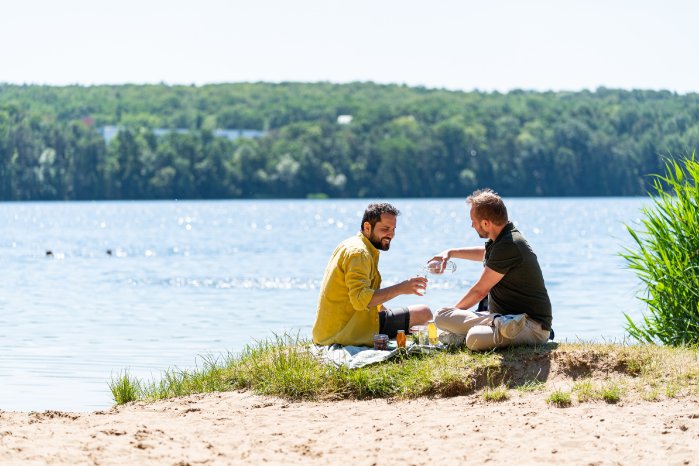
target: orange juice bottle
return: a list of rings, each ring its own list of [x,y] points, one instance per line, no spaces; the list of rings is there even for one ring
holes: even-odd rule
[[[398,330],[397,333],[396,339],[397,347],[401,348],[405,348],[406,346],[406,338],[405,331],[403,330]]]

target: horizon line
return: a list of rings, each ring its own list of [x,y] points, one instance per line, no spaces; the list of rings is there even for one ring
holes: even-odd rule
[[[162,80],[157,82],[151,81],[136,82],[136,81],[90,83],[75,82],[71,83],[25,82],[18,82],[0,81],[0,86],[33,87],[53,87],[57,88],[78,87],[88,88],[92,87],[135,86],[145,87],[150,86],[181,87],[190,87],[201,88],[211,86],[255,84],[282,85],[293,84],[310,85],[327,84],[340,86],[358,84],[370,84],[387,87],[394,86],[415,89],[423,89],[431,91],[441,91],[467,93],[506,94],[517,92],[538,93],[542,94],[551,93],[582,93],[587,92],[594,93],[601,90],[622,91],[631,92],[635,91],[652,92],[667,92],[677,95],[689,95],[699,93],[699,91],[679,91],[668,88],[615,87],[603,85],[598,85],[594,89],[586,87],[575,89],[542,89],[519,87],[513,87],[506,90],[498,89],[488,89],[475,87],[470,89],[452,88],[445,86],[430,86],[422,84],[412,84],[404,82],[384,82],[368,80],[337,81],[325,80],[310,81],[296,80],[259,80],[195,82],[169,82]]]

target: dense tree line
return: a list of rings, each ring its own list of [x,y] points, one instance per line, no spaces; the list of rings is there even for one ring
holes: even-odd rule
[[[648,174],[662,171],[664,156],[690,154],[699,144],[699,94],[680,95],[664,91],[626,91],[601,88],[593,92],[544,92],[513,91],[508,93],[460,92],[368,83],[343,84],[245,83],[195,86],[137,85],[68,87],[0,85],[0,200],[48,200],[291,197],[322,195],[333,197],[395,197],[462,196],[479,186],[490,186],[506,196],[644,195],[649,185]],[[264,131],[264,137],[231,140],[213,135],[216,128],[254,129]],[[118,135],[107,144],[99,129],[109,125],[119,126]],[[157,136],[154,128],[188,129]],[[353,115],[350,124],[338,124],[338,115]]]

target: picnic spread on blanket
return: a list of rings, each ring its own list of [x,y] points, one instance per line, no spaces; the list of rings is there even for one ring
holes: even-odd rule
[[[360,346],[346,346],[335,344],[327,346],[313,345],[310,348],[311,353],[323,362],[339,367],[345,367],[353,369],[388,360],[403,352],[405,354],[428,353],[443,350],[448,347],[438,341],[435,327],[433,336],[429,326],[415,326],[410,329],[411,334],[404,339],[400,338],[391,340],[385,335],[377,334],[374,339],[374,347]]]

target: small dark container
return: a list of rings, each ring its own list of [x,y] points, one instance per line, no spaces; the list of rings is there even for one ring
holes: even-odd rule
[[[374,349],[377,350],[387,350],[388,344],[388,335],[384,334],[376,334],[374,337]]]

